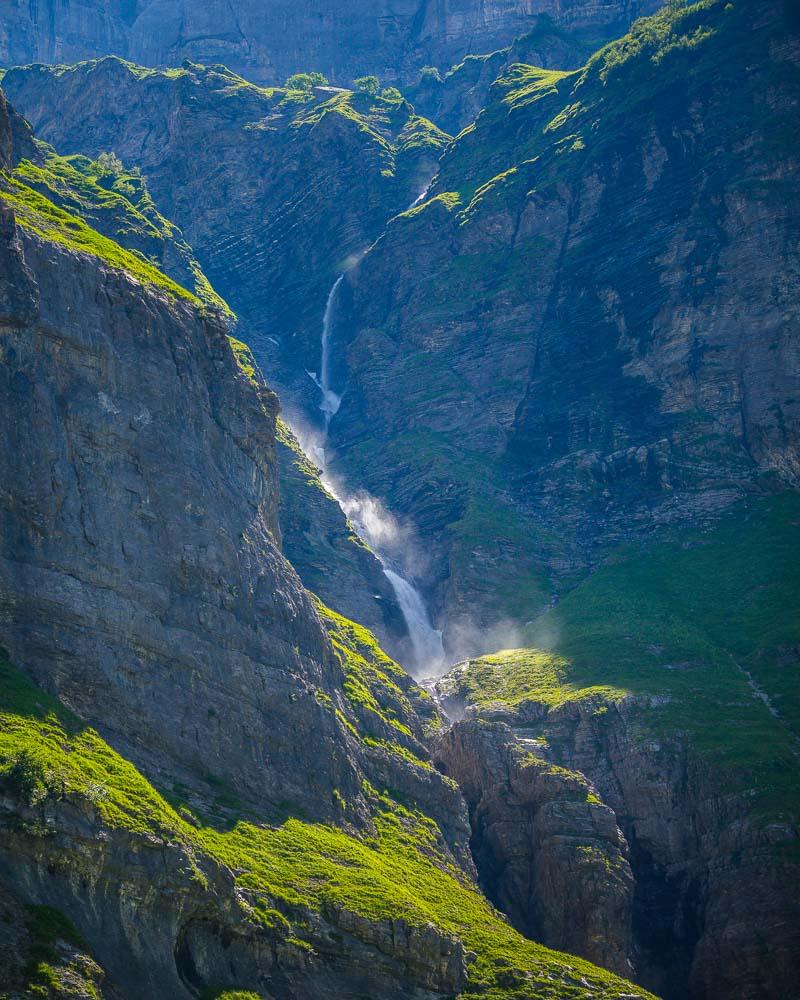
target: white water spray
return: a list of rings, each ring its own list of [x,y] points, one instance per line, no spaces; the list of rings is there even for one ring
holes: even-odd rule
[[[304,449],[320,467],[322,482],[338,502],[360,536],[366,540],[379,560],[383,570],[395,594],[411,640],[415,673],[428,676],[440,672],[445,660],[441,631],[434,629],[420,593],[400,570],[399,551],[403,543],[396,521],[377,499],[364,492],[350,495],[328,475],[325,446],[331,421],[341,406],[341,396],[334,392],[330,384],[331,336],[337,292],[344,277],[344,272],[337,277],[328,295],[322,323],[320,373],[307,372],[322,393],[319,408],[323,418],[324,431],[321,439],[305,441]],[[416,201],[422,200],[427,191],[427,187]]]
[[[437,674],[445,663],[445,655],[442,638],[442,632],[433,628],[427,610],[420,594],[409,581],[389,568],[381,560],[384,573],[392,586],[407,625],[412,644],[416,670],[423,676],[431,676]]]

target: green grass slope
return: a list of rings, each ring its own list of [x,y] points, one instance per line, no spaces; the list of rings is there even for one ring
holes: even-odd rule
[[[12,174],[0,181],[0,196],[14,208],[19,224],[40,236],[71,248],[92,254],[111,266],[126,271],[143,283],[159,287],[178,297],[197,301],[229,315],[230,309],[213,289],[179,230],[158,211],[139,171],[127,171],[115,156],[107,155],[94,161],[82,156],[60,157],[42,145],[41,161],[22,160]]]
[[[461,940],[476,956],[470,967],[467,994],[489,998],[540,998],[627,997],[647,994],[577,958],[553,952],[519,936],[498,915],[443,850],[438,828],[429,818],[396,802],[383,790],[369,789],[373,812],[371,829],[358,835],[352,828],[316,825],[292,817],[276,827],[240,820],[225,830],[178,811],[131,765],[55,700],[31,684],[4,657],[0,663],[0,785],[5,795],[30,805],[55,806],[59,800],[83,798],[93,803],[100,826],[185,845],[197,862],[204,857],[229,865],[246,897],[251,921],[282,935],[299,948],[308,948],[308,914],[340,908],[374,921],[402,917],[413,926],[432,924]],[[381,663],[379,684],[392,686],[397,668],[374,650],[374,642],[357,627],[331,615],[334,631],[358,675],[365,653]],[[359,685],[362,681],[351,672],[347,682]],[[198,863],[197,880],[204,879]]]
[[[636,715],[642,739],[683,737],[710,769],[720,793],[748,793],[751,813],[767,821],[800,817],[800,787],[796,781],[800,759],[800,496],[788,493],[739,506],[711,530],[677,533],[642,548],[624,547],[529,627],[524,637],[532,647],[476,658],[458,680],[455,693],[484,709],[498,703],[513,707],[530,700],[552,708],[583,697],[608,702],[634,695],[642,710]]]

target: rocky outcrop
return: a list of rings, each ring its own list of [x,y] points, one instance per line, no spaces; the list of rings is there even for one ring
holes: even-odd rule
[[[643,950],[642,965],[646,981],[666,996],[680,996],[687,981],[690,996],[727,997],[777,997],[793,993],[797,975],[797,868],[784,847],[797,836],[790,825],[766,825],[747,813],[746,800],[718,796],[715,779],[678,740],[637,746],[637,705],[623,707],[597,718],[587,706],[572,705],[557,713],[549,729],[554,757],[586,773],[615,812],[631,846],[631,862],[636,882],[634,926]]]
[[[15,175],[28,186],[68,213],[80,218],[98,232],[142,257],[214,310],[229,314],[229,309],[214,291],[179,229],[160,213],[153,202],[145,179],[137,169],[129,170],[115,157],[107,156],[95,162],[81,156],[61,158],[40,143],[36,145],[31,141],[29,150],[25,150],[20,142],[16,142]]]
[[[470,809],[472,851],[485,891],[521,932],[553,948],[572,952],[628,977],[633,977],[634,965],[632,932],[633,884],[626,841],[610,808],[602,803],[583,775],[552,764],[543,759],[539,742],[516,737],[508,724],[475,719],[459,722],[444,734],[436,750],[435,760],[459,785]]]
[[[140,171],[127,171],[117,158],[107,155],[95,163],[82,156],[63,158],[35,142],[27,123],[12,111],[5,134],[14,141],[8,151],[7,166],[14,169],[11,184],[23,185],[27,202],[35,201],[34,191],[69,214],[68,226],[79,225],[81,221],[137,255],[128,261],[143,259],[196,296],[205,306],[224,314],[221,319],[235,325],[235,319],[211,286],[178,229],[156,209]],[[284,549],[306,586],[332,605],[376,631],[399,657],[407,634],[402,615],[378,561],[354,533],[336,501],[321,484],[318,473],[301,452],[298,443],[284,422],[280,424],[277,449],[282,501],[278,512]],[[242,370],[258,385],[264,380],[250,351],[239,340],[231,339]]]
[[[7,267],[27,276],[25,310],[5,319],[3,402],[17,417],[4,425],[2,603],[4,642],[31,672],[74,709],[159,769],[164,757],[197,773],[216,775],[254,799],[302,799],[311,810],[321,798],[317,778],[303,778],[288,732],[310,730],[337,742],[336,728],[314,699],[314,688],[334,684],[339,670],[299,582],[278,552],[274,441],[275,397],[251,389],[237,374],[223,326],[92,262],[23,234],[24,247],[11,231],[2,252]],[[348,785],[346,760],[331,757],[330,781]],[[194,435],[186,434],[185,413],[195,413]],[[192,481],[202,485],[202,504],[193,496]],[[229,726],[235,704],[238,723]]]
[[[265,7],[251,0],[235,5],[184,0],[144,0],[81,4],[47,0],[41,3],[20,5],[9,11],[0,30],[0,63],[11,65],[33,62],[64,63],[113,54],[152,66],[174,66],[186,58],[205,63],[224,63],[255,82],[277,84],[296,71],[321,70],[337,83],[347,85],[355,76],[377,72],[388,81],[407,79],[420,65],[433,64],[444,70],[470,52],[484,52],[506,44],[545,15],[567,28],[594,31],[624,30],[632,19],[655,8],[657,0],[614,0],[608,3],[591,0],[539,0],[523,5],[507,0],[458,3],[411,0],[373,5],[351,1],[344,5],[323,1],[296,3],[280,0]]]
[[[635,978],[665,998],[762,998],[792,996],[796,990],[798,945],[796,823],[757,815],[747,804],[753,793],[733,794],[722,789],[720,776],[682,736],[656,737],[651,717],[656,700],[630,697],[619,701],[588,693],[552,705],[533,692],[515,704],[489,701],[469,681],[481,660],[459,666],[437,685],[449,711],[464,715],[441,740],[436,753],[439,766],[458,780],[470,805],[473,852],[485,889],[523,930],[550,944],[571,933],[574,948],[585,952],[617,942],[617,953],[594,951],[594,960],[607,964],[623,955],[633,962]],[[492,669],[512,676],[517,667],[512,657],[492,656]],[[569,886],[561,900],[564,909],[552,913],[552,885]]]
[[[76,966],[110,998],[182,998],[247,989],[260,996],[294,1000],[310,996],[356,1000],[378,997],[430,1000],[493,989],[496,996],[513,1000],[518,982],[537,1000],[561,988],[580,1000],[599,994],[620,999],[650,995],[573,957],[527,946],[497,915],[442,854],[435,825],[372,790],[375,825],[362,840],[340,828],[291,821],[276,828],[245,823],[208,825],[182,806],[179,814],[123,759],[54,700],[30,685],[0,656],[3,685],[0,689],[0,925],[9,920],[10,938],[0,948],[10,959],[0,967],[0,988],[15,991],[22,978],[19,967],[26,954],[25,927],[36,933],[37,962],[22,971],[45,984],[53,998],[73,994],[58,988]],[[479,944],[483,957],[466,944]]]

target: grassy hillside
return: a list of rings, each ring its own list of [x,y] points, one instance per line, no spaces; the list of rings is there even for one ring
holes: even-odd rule
[[[107,154],[94,161],[84,156],[60,157],[43,146],[41,161],[22,160],[11,176],[0,181],[0,196],[15,209],[19,224],[40,236],[71,248],[92,254],[113,267],[125,270],[143,283],[157,286],[179,297],[200,302],[230,315],[230,310],[213,289],[179,230],[159,212],[139,171],[127,171],[115,156]]]
[[[710,766],[720,791],[749,794],[753,813],[769,820],[800,816],[800,796],[796,780],[800,742],[800,496],[783,494],[740,506],[711,530],[679,533],[641,548],[624,547],[527,629],[524,636],[533,648],[502,652],[474,660],[458,682],[460,695],[484,708],[498,702],[513,707],[530,700],[552,708],[583,697],[606,703],[633,696],[641,708],[636,717],[642,739],[685,737],[695,753]]]
[[[221,862],[236,871],[236,883],[246,894],[251,921],[279,934],[298,948],[309,947],[308,915],[341,908],[372,921],[400,918],[419,928],[430,923],[462,939],[466,948],[478,953],[470,968],[467,994],[493,998],[579,998],[598,995],[610,998],[631,996],[633,987],[581,960],[552,952],[519,936],[495,912],[444,851],[437,826],[425,816],[398,803],[387,790],[369,789],[373,815],[371,831],[357,835],[351,828],[314,825],[293,817],[275,827],[239,820],[221,827],[173,806],[131,765],[55,700],[31,684],[3,657],[0,667],[0,785],[6,795],[28,805],[57,810],[57,801],[86,799],[94,806],[99,829],[116,829],[186,847],[196,866],[196,879],[202,885],[204,861]],[[357,649],[375,645],[358,627],[331,616],[341,647],[359,672],[364,657]],[[381,674],[379,686],[392,685],[387,674]],[[374,673],[366,690],[374,697]],[[345,647],[340,640],[349,637],[355,645]],[[385,669],[398,670],[381,657]]]

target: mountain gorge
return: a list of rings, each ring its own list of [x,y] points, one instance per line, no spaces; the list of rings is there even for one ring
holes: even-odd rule
[[[2,875],[8,896],[34,904],[27,933],[45,938],[47,961],[24,964],[9,989],[62,989],[55,944],[91,948],[94,962],[124,995],[193,996],[202,988],[246,987],[281,996],[432,996],[463,991],[467,960],[485,965],[473,980],[489,988],[499,969],[545,996],[553,977],[576,996],[602,986],[621,996],[629,987],[596,969],[516,938],[471,885],[466,820],[456,786],[431,767],[423,739],[442,722],[432,702],[361,628],[313,602],[278,549],[275,395],[238,366],[219,313],[209,313],[177,285],[150,283],[148,272],[121,269],[101,241],[90,251],[75,240],[85,232],[45,202],[16,214],[13,183],[5,179],[3,267],[4,397],[16,418],[5,425],[3,531],[3,667]],[[466,913],[465,926],[489,942],[482,957],[457,937]],[[393,866],[419,882],[414,896],[398,897]],[[78,959],[63,956],[65,990]],[[47,231],[48,218],[64,223],[59,231]]]
[[[175,43],[170,4],[107,8],[81,33],[68,3],[48,20],[20,6],[3,30],[10,61],[98,56],[74,65],[20,65],[3,72],[0,114],[0,339],[4,412],[0,512],[0,990],[9,997],[171,998],[625,998],[786,1000],[797,995],[800,948],[798,616],[798,380],[800,18],[790,3],[699,0],[635,21],[631,5],[444,5],[380,17],[381,45],[365,17],[342,44],[343,14],[283,14],[284,38],[239,10],[240,40],[229,41],[224,10],[200,47],[186,6]],[[346,88],[284,74],[320,68],[337,84],[364,70],[403,86]],[[338,55],[329,66],[307,40]]]

